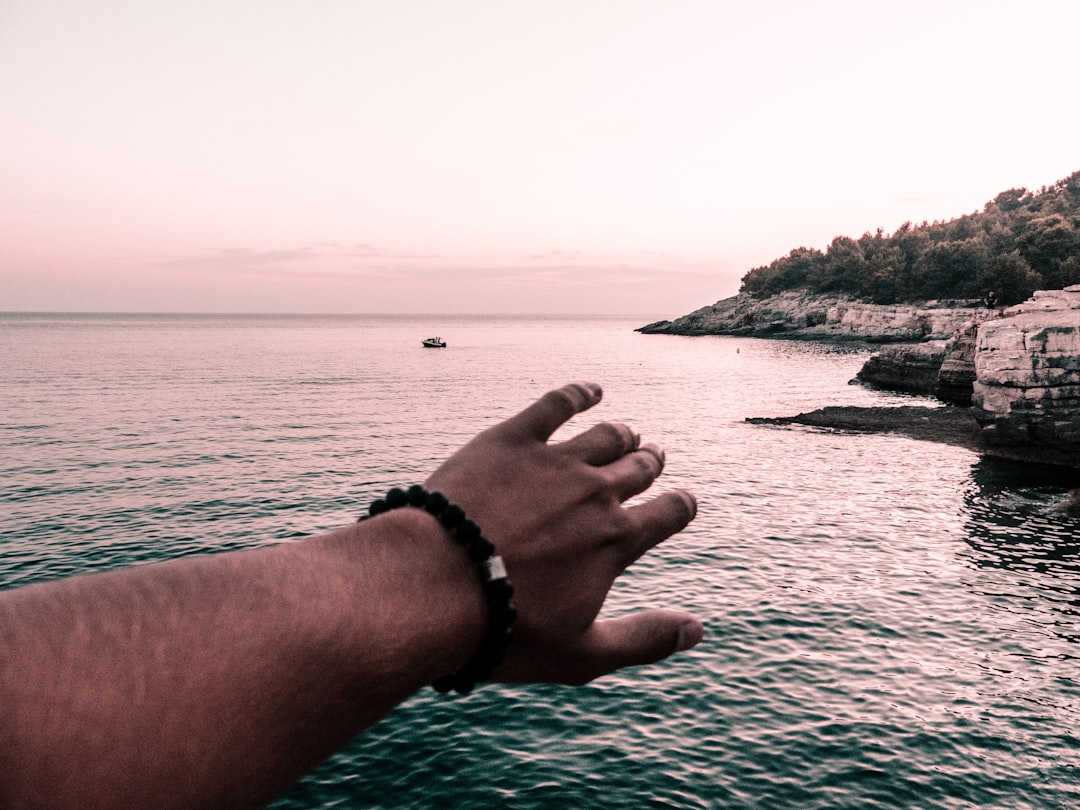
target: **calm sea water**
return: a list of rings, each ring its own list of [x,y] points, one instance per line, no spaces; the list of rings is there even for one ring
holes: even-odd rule
[[[1080,803],[1080,521],[1060,509],[1077,476],[984,460],[965,450],[895,437],[747,425],[745,417],[787,415],[829,404],[890,404],[914,400],[848,385],[870,349],[748,339],[642,336],[631,331],[642,319],[35,315],[0,315],[0,587],[188,554],[272,543],[342,525],[390,485],[416,482],[470,436],[562,382],[589,378],[605,385],[605,403],[572,423],[574,432],[603,419],[628,421],[668,450],[668,466],[657,487],[688,487],[701,499],[697,522],[643,559],[616,585],[607,608],[612,615],[648,606],[677,605],[704,618],[708,635],[698,648],[667,663],[616,674],[584,688],[487,687],[464,700],[419,694],[295,787],[275,807],[451,808],[1074,807]],[[424,350],[419,339],[438,333],[450,343],[445,351]]]

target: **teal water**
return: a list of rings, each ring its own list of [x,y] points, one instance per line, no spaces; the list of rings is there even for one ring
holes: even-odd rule
[[[847,384],[871,349],[745,339],[642,336],[631,330],[650,319],[0,315],[0,587],[182,555],[279,542],[343,524],[389,486],[417,481],[470,436],[565,380],[592,379],[605,385],[605,403],[574,421],[572,432],[604,419],[628,421],[668,450],[668,466],[657,487],[690,487],[701,499],[698,520],[632,568],[615,587],[606,610],[613,615],[647,606],[676,605],[703,617],[708,633],[700,647],[669,662],[616,674],[584,688],[488,687],[463,700],[419,694],[293,788],[274,808],[821,807],[1063,808],[1080,805],[1080,521],[1060,509],[1077,476],[981,459],[967,450],[900,438],[747,425],[745,417],[788,415],[826,405],[919,402]],[[441,334],[450,346],[437,352],[419,347],[429,334]]]

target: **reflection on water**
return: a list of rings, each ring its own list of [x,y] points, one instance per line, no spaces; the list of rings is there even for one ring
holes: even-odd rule
[[[1080,476],[1077,472],[984,458],[972,467],[972,483],[963,496],[968,517],[965,524],[969,563],[985,572],[977,582],[998,606],[1024,616],[1028,622],[1050,629],[1057,638],[1072,643],[1080,642],[1080,516],[1069,510],[1070,491],[1080,485]],[[1080,649],[1058,652],[1062,657],[1080,657]]]

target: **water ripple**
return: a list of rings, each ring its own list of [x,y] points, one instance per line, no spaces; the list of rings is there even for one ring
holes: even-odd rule
[[[607,389],[603,407],[574,421],[574,432],[604,419],[626,420],[666,447],[669,461],[659,488],[688,487],[700,495],[699,517],[689,529],[649,554],[614,586],[607,615],[672,604],[702,616],[708,631],[701,646],[666,663],[615,674],[585,688],[489,687],[463,701],[420,693],[301,782],[274,807],[930,808],[1063,808],[1080,804],[1080,679],[1080,521],[1060,509],[1076,477],[980,459],[968,451],[894,437],[746,425],[745,417],[788,415],[826,405],[908,403],[912,400],[847,385],[870,349],[725,338],[645,337],[618,320],[452,319],[438,331],[458,335],[445,353],[425,352],[416,342],[432,325],[422,319],[156,316],[0,316],[0,510],[0,586],[8,587],[90,570],[292,539],[349,522],[385,488],[418,480],[465,440],[565,378],[597,378]]]

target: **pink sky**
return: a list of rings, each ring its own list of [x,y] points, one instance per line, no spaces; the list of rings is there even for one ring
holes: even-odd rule
[[[580,0],[573,2],[279,2],[0,0],[0,310],[611,313],[672,317],[736,292],[741,275],[801,244],[822,248],[835,236],[970,213],[1006,187],[1040,187],[1080,169],[1080,109],[1075,103],[1075,34],[1080,28],[1080,4],[1069,0],[1016,2],[764,2]]]

